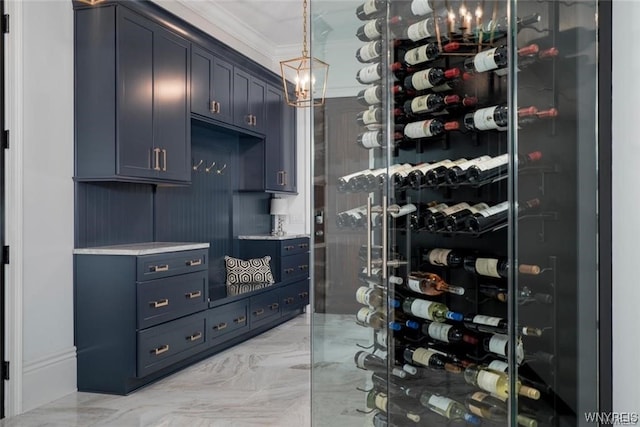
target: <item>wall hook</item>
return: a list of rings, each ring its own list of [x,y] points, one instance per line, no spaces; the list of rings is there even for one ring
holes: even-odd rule
[[[216,170],[216,173],[219,174],[223,174],[223,172],[226,168],[227,166],[226,162],[222,167],[221,169]]]
[[[192,169],[195,171],[197,171],[203,163],[204,161],[201,159],[198,163],[192,166]]]
[[[205,167],[205,171],[208,173],[210,173],[214,166],[215,166],[216,162],[214,161],[209,167]]]

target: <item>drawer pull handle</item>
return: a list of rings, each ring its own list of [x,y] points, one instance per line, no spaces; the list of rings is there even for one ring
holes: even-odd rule
[[[295,272],[294,271],[296,270],[293,268],[289,268],[284,271],[288,274]]]
[[[192,299],[200,297],[202,295],[201,291],[196,291],[194,292],[190,292],[185,294],[185,297],[189,299]]]
[[[283,248],[287,251],[291,250],[295,248],[296,247],[292,245],[288,245]]]
[[[301,270],[305,270],[308,269],[308,265],[304,264],[306,265],[300,265],[297,267]]]
[[[254,311],[254,314],[257,316],[264,314],[264,309],[261,309]]]
[[[217,325],[213,326],[213,329],[216,330],[222,330],[226,328],[228,326],[226,322],[224,322]]]
[[[163,265],[151,266],[150,268],[152,272],[164,272],[169,270],[169,266],[170,265],[167,264]]]
[[[185,263],[189,266],[197,266],[202,264],[202,259],[198,259],[194,260],[190,260]]]
[[[286,304],[290,304],[294,302],[295,300],[295,298],[291,297],[290,297],[285,300]]]
[[[192,342],[198,340],[202,338],[202,333],[200,332],[198,332],[194,334],[187,337],[185,338],[189,341]]]
[[[246,316],[242,316],[237,318],[233,321],[236,323],[242,323],[246,321]]]
[[[169,305],[169,299],[161,299],[163,300],[156,301],[152,301],[149,303],[151,307],[156,308],[164,307]]]
[[[308,247],[308,244],[304,243],[300,244],[299,243],[299,248],[303,248],[303,249]]]
[[[271,310],[274,310],[278,309],[279,305],[278,303],[274,303],[269,306]]]
[[[299,297],[302,298],[306,298],[308,296],[308,292],[301,292],[303,293],[299,293]]]
[[[154,349],[149,353],[152,353],[154,355],[159,355],[168,351],[169,351],[169,346],[168,344]]]

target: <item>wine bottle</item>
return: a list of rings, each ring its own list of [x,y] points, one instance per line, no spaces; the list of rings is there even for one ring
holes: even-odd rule
[[[485,351],[501,356],[506,358],[508,353],[508,347],[509,339],[507,335],[501,334],[494,334],[489,337],[485,337],[483,341],[483,347]],[[516,361],[518,365],[522,363],[524,359],[524,351],[523,347],[522,340],[518,340],[516,347]]]
[[[464,87],[464,84],[474,78],[473,74],[465,72],[459,74],[458,76],[445,81],[438,85],[431,88],[431,92],[438,93],[456,91]]]
[[[441,167],[446,167],[455,163],[449,159],[445,159],[434,163],[428,164],[411,172],[407,178],[408,184],[411,188],[418,189],[426,182],[426,174],[431,170]]]
[[[372,389],[367,395],[366,404],[369,409],[376,409],[409,419],[415,423],[419,423],[421,421],[421,417],[419,413],[401,407],[394,401],[389,401],[386,393],[377,391],[376,389]]]
[[[434,187],[440,185],[446,181],[446,176],[449,169],[455,167],[464,163],[469,160],[465,158],[460,158],[450,164],[444,164],[436,168],[430,169],[424,174],[424,178],[421,182],[420,187]]]
[[[464,126],[469,130],[478,131],[494,130],[505,131],[508,129],[508,108],[504,105],[499,105],[495,106],[479,109],[474,112],[466,114],[463,119]],[[530,107],[522,108],[518,109],[517,113],[519,118],[535,115],[538,110],[532,106]]]
[[[464,62],[463,67],[465,72],[472,73],[478,73],[490,71],[506,67],[508,63],[508,53],[506,45],[502,45],[497,47],[480,52],[472,57],[467,58]],[[518,56],[525,56],[537,53],[539,49],[538,45],[532,44],[518,50]]]
[[[380,16],[386,12],[387,4],[387,0],[366,0],[363,4],[359,5],[356,9],[356,16],[361,20],[365,21]]]
[[[389,381],[386,375],[382,375],[377,372],[372,374],[371,378],[374,388],[381,390],[388,390],[390,395],[395,396],[405,396],[414,399],[419,399],[423,387],[412,387],[407,384],[400,384],[394,381]]]
[[[434,67],[418,71],[406,77],[403,83],[406,89],[419,91],[429,89],[444,83],[448,79],[454,79],[460,75],[460,71],[458,68],[454,68],[445,70],[438,67]]]
[[[359,146],[366,149],[379,148],[385,147],[385,142],[383,139],[383,133],[379,130],[375,130],[373,131],[369,131],[359,134],[356,141]]]
[[[425,391],[420,395],[420,403],[424,406],[436,413],[450,420],[463,420],[468,423],[476,425],[480,424],[480,420],[475,416],[467,412],[462,404],[454,400],[444,396]]]
[[[379,372],[385,375],[387,374],[387,360],[371,353],[364,351],[358,351],[354,357],[354,362],[358,368],[374,372]],[[399,368],[392,368],[389,372],[394,376],[400,378],[407,378],[407,373]]]
[[[369,274],[367,274],[367,268],[363,268],[358,272],[358,277],[362,283],[380,285],[383,283],[382,274],[382,268],[372,268],[369,270]],[[392,284],[401,285],[404,280],[400,277],[392,275],[389,275],[387,280]],[[395,300],[392,300],[393,305]]]
[[[490,258],[471,256],[464,257],[463,265],[465,270],[483,276],[498,278],[505,278],[508,276],[509,260],[505,258]],[[536,275],[540,274],[541,270],[539,266],[526,264],[519,264],[518,268],[518,272],[522,274]]]
[[[401,354],[405,361],[411,364],[415,364],[439,370],[444,370],[453,373],[461,373],[462,369],[458,366],[447,361],[438,353],[428,349],[420,347],[414,348],[409,346],[403,347],[399,346],[396,350],[396,354]]]
[[[473,331],[489,333],[495,333],[508,334],[508,321],[502,318],[484,315],[468,315],[463,318],[464,326],[468,329]],[[517,332],[526,336],[533,336],[538,337],[542,336],[542,330],[533,327],[525,326],[517,326]]]
[[[364,42],[371,41],[381,38],[383,29],[385,25],[384,17],[378,17],[380,18],[372,19],[367,21],[356,30],[356,36],[359,40]]]
[[[504,155],[497,156],[488,161],[471,166],[467,173],[467,179],[472,182],[477,182],[495,178],[507,173],[509,157],[509,154],[502,154]],[[520,167],[539,161],[542,157],[542,153],[539,151],[535,151],[524,155],[517,155],[517,165]]]
[[[409,203],[403,205],[393,204],[389,206],[387,210],[389,214],[392,218],[400,218],[404,216],[408,215],[416,211],[417,211],[417,207],[414,203]]]
[[[466,367],[464,373],[464,378],[467,383],[489,392],[503,398],[507,398],[509,389],[509,378],[507,374],[489,369],[485,366],[474,365]],[[516,379],[516,390],[518,394],[534,400],[540,399],[540,391],[530,387],[522,385],[520,381]]]
[[[535,52],[525,56],[519,56],[518,60],[516,65],[517,67],[516,71],[520,72],[524,69],[536,63],[551,60],[555,58],[559,55],[559,50],[554,47],[546,49]],[[508,68],[502,68],[494,71],[495,74],[499,76],[506,76],[508,73]]]
[[[496,19],[492,19],[483,25],[475,29],[476,38],[485,42],[491,40],[497,40],[506,36],[509,28],[509,17],[506,15]],[[524,28],[540,22],[541,16],[537,13],[529,15],[522,18],[518,17],[516,19],[516,31],[519,32]]]
[[[425,205],[418,209],[415,213],[410,216],[410,228],[413,230],[420,230],[425,228],[429,216],[448,207],[448,205],[443,203],[439,203],[431,206]]]
[[[538,111],[534,114],[526,115],[518,117],[518,124],[519,128],[536,123],[544,119],[551,119],[556,117],[560,114],[556,108],[551,108],[543,111]]]
[[[368,307],[363,307],[358,310],[356,315],[356,319],[358,323],[375,329],[379,329],[384,328],[387,322],[384,316],[381,312],[373,310]]]
[[[342,193],[354,191],[353,190],[356,180],[354,178],[364,173],[362,171],[358,171],[338,178],[337,186],[337,190]]]
[[[447,231],[454,232],[464,228],[465,219],[478,212],[490,207],[485,203],[479,203],[468,208],[458,212],[452,214],[447,216],[444,220],[444,227]]]
[[[417,42],[423,40],[436,40],[439,33],[441,40],[447,40],[449,35],[446,20],[436,16],[430,16],[427,18],[409,25],[403,33],[402,38],[408,39],[414,42]]]
[[[364,84],[369,84],[378,81],[382,78],[382,63],[373,63],[375,64],[368,65],[360,69],[356,74],[356,79],[359,83]]]
[[[382,93],[383,87],[380,85],[374,85],[362,90],[358,93],[357,98],[358,102],[364,105],[379,105],[382,101]]]
[[[459,321],[463,320],[464,316],[458,312],[449,311],[448,307],[444,304],[437,302],[419,299],[411,297],[406,297],[400,300],[402,309],[406,314],[425,319],[438,322],[443,322],[448,319],[450,320]]]
[[[412,291],[426,295],[433,296],[441,295],[446,292],[458,295],[464,295],[465,291],[463,287],[451,285],[447,283],[437,274],[426,272],[412,272],[407,278],[407,287]]]
[[[456,204],[441,211],[435,213],[429,217],[427,222],[426,227],[430,232],[434,232],[439,230],[443,228],[445,218],[450,215],[463,210],[470,208],[469,204],[465,202],[461,202]]]
[[[418,115],[431,113],[442,110],[447,106],[461,103],[459,95],[451,95],[445,96],[438,94],[428,94],[426,95],[419,96],[405,102],[403,107],[404,111],[407,115]]]
[[[464,181],[466,178],[468,169],[474,165],[479,164],[483,162],[491,159],[491,157],[487,155],[485,155],[469,160],[465,162],[454,165],[448,169],[444,175],[447,183],[450,184],[457,184]]]
[[[374,308],[382,308],[386,304],[386,299],[381,289],[362,286],[357,289],[356,294],[356,300],[361,304],[367,305]]]
[[[424,166],[428,165],[428,163],[421,163],[419,164],[413,165],[409,168],[404,168],[395,172],[391,176],[391,182],[393,186],[394,186],[396,190],[406,188],[408,184],[407,178],[410,173]]]
[[[409,123],[404,128],[404,137],[411,139],[415,139],[428,138],[440,135],[446,131],[450,131],[459,129],[459,123],[456,121],[452,121],[444,123],[437,119],[431,119]]]
[[[370,171],[356,178],[356,186],[358,191],[372,191],[386,184],[388,177],[387,173],[392,174],[402,169],[407,169],[412,167],[412,165],[407,163],[408,164],[395,164],[386,169],[386,167]]]
[[[473,232],[481,232],[506,223],[508,220],[509,201],[505,201],[475,214],[469,217],[465,220],[465,228]],[[518,205],[518,216],[531,210],[537,209],[540,205],[540,199],[532,199]]]
[[[506,402],[495,396],[479,391],[477,391],[468,395],[465,400],[465,404],[471,413],[488,420],[502,423],[506,423],[508,415],[508,408]],[[517,421],[520,426],[527,427],[537,427],[538,424],[536,420],[518,413],[517,417]]]
[[[437,248],[430,249],[423,249],[421,259],[434,266],[453,267],[461,267],[463,264],[463,255],[453,249]]]
[[[465,343],[475,345],[480,341],[475,337],[466,333],[461,329],[452,325],[440,322],[433,322],[426,320],[421,324],[421,332],[435,340],[447,343]]]
[[[434,42],[430,42],[408,50],[403,55],[399,51],[399,56],[403,58],[403,63],[409,66],[415,66],[429,62],[430,62],[436,59],[440,56],[441,52],[438,44]],[[457,42],[446,43],[442,48],[442,51],[448,53],[458,50],[460,46]]]
[[[337,214],[336,221],[338,228],[353,228],[358,219],[364,215],[366,216],[366,206],[363,206],[341,212]]]
[[[367,43],[363,46],[359,48],[356,52],[355,56],[358,61],[362,63],[369,63],[374,61],[379,60],[382,48],[382,43],[378,40]]]
[[[380,126],[382,121],[383,113],[382,109],[377,107],[371,107],[364,111],[357,114],[356,120],[359,125],[364,126]]]
[[[534,293],[527,285],[522,287],[517,290],[517,301],[519,305],[523,305],[535,302],[543,304],[553,304],[553,296],[545,293]],[[508,302],[508,291],[507,289],[494,284],[480,284],[478,287],[479,292],[484,295],[502,302]]]
[[[464,112],[468,111],[471,107],[475,107],[478,102],[478,98],[474,96],[465,95],[462,99],[458,95],[459,101],[445,106],[445,108],[431,112],[431,116],[437,117],[443,115],[460,115]]]

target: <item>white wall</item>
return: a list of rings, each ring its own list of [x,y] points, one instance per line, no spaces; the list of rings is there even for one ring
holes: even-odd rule
[[[640,210],[640,199],[637,188],[640,178],[638,163],[640,156],[640,141],[638,137],[638,108],[634,100],[640,93],[640,58],[629,47],[629,40],[637,40],[640,35],[640,2],[629,0],[617,0],[613,2],[613,121],[613,165],[613,255],[613,363],[614,411],[627,412],[640,412],[640,387],[638,361],[640,353],[640,334],[638,330],[638,305],[640,301],[640,285],[638,281],[638,260],[640,233],[640,222],[637,217]]]
[[[8,161],[10,165],[8,211],[9,244],[13,251],[9,274],[9,286],[13,288],[15,300],[24,302],[18,307],[11,307],[9,323],[15,322],[22,335],[16,339],[20,350],[10,341],[8,351],[14,368],[12,377],[23,389],[10,399],[9,414],[33,408],[75,390],[76,386],[75,349],[73,345],[73,277],[72,269],[73,223],[73,16],[70,2],[28,0],[20,4],[10,1],[8,7],[12,22],[9,40],[8,80],[10,116],[8,126],[13,137]]]

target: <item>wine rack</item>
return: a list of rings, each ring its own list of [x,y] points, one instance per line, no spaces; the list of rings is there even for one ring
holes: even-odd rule
[[[366,245],[353,248],[355,262],[359,263],[358,277],[344,277],[345,284],[354,283],[353,325],[368,334],[367,342],[352,346],[353,369],[363,374],[352,393],[359,396],[352,425],[396,426],[453,425],[499,425],[546,426],[577,425],[581,408],[596,401],[595,391],[586,404],[579,392],[579,380],[585,378],[578,359],[576,308],[580,289],[576,281],[578,232],[570,229],[576,217],[578,178],[585,173],[575,159],[583,140],[575,124],[582,120],[595,122],[595,110],[586,116],[576,93],[585,86],[570,77],[570,70],[578,71],[587,49],[576,40],[592,34],[587,17],[594,7],[588,2],[523,1],[515,3],[499,0],[366,0],[356,8],[358,46],[351,60],[358,67],[352,95],[362,107],[352,117],[357,143],[369,165],[334,177],[337,205],[337,231],[363,233]],[[595,102],[595,95],[581,100]]]

